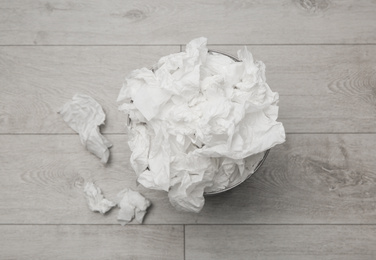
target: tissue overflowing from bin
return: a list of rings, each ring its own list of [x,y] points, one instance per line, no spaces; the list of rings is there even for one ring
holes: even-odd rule
[[[161,58],[152,69],[144,68],[133,70],[126,79],[118,97],[118,102],[122,102],[119,109],[128,115],[129,146],[132,152],[130,162],[138,177],[138,182],[147,188],[167,191],[171,204],[176,208],[184,211],[199,212],[204,204],[204,193],[224,189],[233,183],[244,180],[267,150],[285,141],[285,133],[282,123],[277,122],[279,94],[271,90],[265,80],[265,64],[260,61],[255,61],[246,47],[238,51],[239,62],[223,54],[208,51],[206,38],[197,38],[188,43],[184,52],[169,55]]]

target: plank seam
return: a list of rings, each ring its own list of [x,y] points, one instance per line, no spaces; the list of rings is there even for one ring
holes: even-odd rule
[[[186,237],[185,226],[186,226],[184,223],[183,228],[183,259],[185,260],[186,258]]]
[[[178,44],[47,44],[43,45],[23,44],[0,44],[0,47],[157,47],[161,46],[166,47],[178,47],[182,45]]]
[[[131,46],[151,47],[164,46],[172,46],[176,47],[185,45],[187,43],[174,43],[172,44],[45,44],[41,45],[29,44],[0,44],[0,47],[73,47],[77,46],[90,47],[102,47]],[[372,46],[376,45],[376,43],[291,43],[293,44],[287,43],[279,43],[275,44],[265,43],[240,43],[242,44],[236,43],[209,43],[208,46],[245,46],[243,45],[252,46]]]
[[[288,132],[287,130],[286,134],[289,135],[306,135],[308,134],[317,135],[321,134],[326,135],[335,135],[339,134],[346,135],[353,135],[357,134],[368,135],[372,135],[376,134],[376,132]],[[78,133],[0,133],[0,136],[15,135],[19,136],[36,135],[55,136],[53,135],[70,136],[78,135]],[[118,135],[125,136],[128,134],[126,133],[110,133],[102,132],[103,135]]]
[[[264,223],[246,224],[242,223],[224,224],[209,224],[196,223],[192,224],[185,224],[183,225],[190,226],[240,226],[376,226],[376,223],[294,223],[296,224],[290,223],[283,223],[279,224],[275,223]]]
[[[247,223],[234,223],[230,224],[226,223],[221,224],[219,223],[193,223],[189,224],[175,223],[168,223],[164,224],[141,224],[143,225],[135,224],[127,224],[133,226],[179,226],[183,225],[184,232],[186,226],[376,226],[376,223]],[[122,226],[118,223],[106,224],[99,224],[77,223],[66,224],[38,223],[0,223],[0,226],[79,226],[77,225],[84,226]]]

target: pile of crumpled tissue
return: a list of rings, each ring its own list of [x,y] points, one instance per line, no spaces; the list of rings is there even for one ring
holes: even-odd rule
[[[223,54],[208,51],[206,38],[197,38],[187,44],[184,52],[169,55],[161,58],[153,69],[143,68],[135,70],[127,77],[117,100],[123,104],[118,108],[129,116],[129,146],[132,151],[131,164],[138,177],[138,182],[147,188],[167,191],[170,201],[175,208],[186,211],[199,212],[204,204],[204,193],[223,189],[246,178],[249,173],[268,149],[285,141],[285,132],[282,124],[276,121],[278,114],[278,93],[271,91],[265,79],[265,65],[260,61],[254,61],[252,55],[245,47],[238,51],[239,62]]]

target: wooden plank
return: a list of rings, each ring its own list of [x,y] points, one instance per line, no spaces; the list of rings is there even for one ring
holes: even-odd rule
[[[70,225],[66,226],[56,225],[1,225],[0,230],[2,235],[0,239],[2,247],[0,254],[0,259],[94,259],[184,259],[183,251],[184,247],[182,226],[162,226],[164,225],[153,226],[141,225],[135,226],[94,225]]]
[[[376,146],[376,134],[292,134],[287,136],[287,142],[272,149],[266,161],[259,171],[239,187],[218,195],[207,197],[204,209],[198,214],[179,212],[172,207],[165,192],[148,190],[136,184],[136,177],[129,163],[130,153],[125,135],[105,135],[115,145],[111,150],[111,158],[108,166],[103,166],[95,156],[84,150],[77,135],[0,135],[1,148],[0,153],[0,181],[2,189],[0,189],[0,224],[21,224],[25,223],[50,224],[116,224],[117,208],[105,216],[89,211],[83,195],[83,186],[88,181],[93,181],[101,188],[108,199],[114,200],[118,192],[126,187],[138,190],[152,201],[153,205],[145,219],[146,224],[190,224],[194,223],[207,224],[326,224],[375,224],[376,214],[375,196],[376,164],[373,151]]]
[[[106,133],[124,133],[125,116],[117,110],[116,99],[124,77],[134,69],[154,64],[160,56],[179,51],[179,47],[87,47],[83,46],[67,47],[50,47],[0,47],[0,133],[73,133],[56,112],[68,100],[77,92],[85,93],[94,97],[104,108],[107,115],[106,126],[101,129]],[[376,112],[374,108],[376,103],[376,93],[374,89],[376,77],[376,46],[253,46],[249,48],[257,59],[263,60],[267,67],[267,81],[273,90],[280,92],[280,119],[284,124],[287,132],[297,133],[302,132],[376,132]],[[241,46],[210,46],[213,48],[234,54]]]
[[[137,46],[107,47],[32,47],[0,47],[0,129],[0,133],[74,133],[65,123],[57,112],[61,107],[77,93],[88,94],[98,101],[102,106],[106,114],[106,125],[101,129],[105,132],[111,132],[124,133],[126,119],[123,113],[118,112],[116,100],[125,78],[131,71],[138,68],[152,66],[160,57],[180,50],[179,46],[141,47]]]
[[[191,39],[200,36],[207,36],[213,44],[302,44],[313,43],[317,44],[328,43],[376,43],[376,2],[367,0],[294,0],[242,1],[230,0],[218,2],[214,0],[198,1],[177,1],[161,0],[152,2],[147,0],[135,1],[128,0],[96,1],[68,1],[46,0],[38,1],[16,0],[10,1],[2,0],[0,4],[0,44],[6,45],[23,44],[70,44],[184,44]]]
[[[256,225],[227,226],[217,225],[213,226],[199,225],[190,225],[185,227],[186,255],[186,260],[235,259],[263,259],[267,260],[276,259],[302,259],[306,260],[311,259],[339,259],[357,259],[361,260],[370,259],[375,259],[376,255],[376,226],[342,225],[337,226],[325,225],[302,226]]]

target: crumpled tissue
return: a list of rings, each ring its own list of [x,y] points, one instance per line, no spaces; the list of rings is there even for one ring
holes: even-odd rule
[[[118,194],[118,198],[120,201],[118,205],[120,209],[117,218],[121,222],[123,226],[133,220],[134,218],[137,223],[141,224],[146,213],[147,213],[147,209],[151,204],[151,202],[140,194],[140,193],[129,188],[126,188]]]
[[[99,212],[103,214],[104,214],[116,206],[116,203],[110,201],[104,198],[101,189],[91,182],[89,182],[85,185],[84,192],[90,209],[94,212]]]
[[[64,121],[75,131],[79,134],[81,142],[86,148],[88,150],[100,158],[102,163],[107,163],[109,156],[109,149],[112,145],[99,131],[99,126],[105,123],[105,115],[102,108],[94,99],[89,96],[81,94],[76,94],[73,98],[64,105],[59,112],[62,116]]]
[[[285,132],[282,123],[276,121],[278,116],[278,93],[272,91],[266,82],[264,62],[255,61],[246,47],[238,51],[238,62],[222,54],[208,51],[206,38],[201,37],[193,40],[186,45],[186,51],[162,57],[152,69],[143,68],[132,71],[125,81],[118,97],[118,102],[123,102],[118,109],[127,113],[130,122],[128,126],[129,138],[129,146],[132,152],[130,162],[138,177],[138,182],[147,188],[168,191],[170,201],[177,209],[199,213],[204,204],[204,193],[224,189],[247,178],[262,159],[265,151],[285,141]]]

